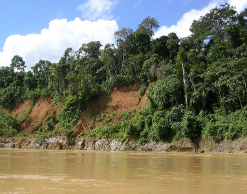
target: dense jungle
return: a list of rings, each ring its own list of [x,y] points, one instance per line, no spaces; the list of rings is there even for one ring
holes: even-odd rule
[[[213,9],[198,20],[193,22],[190,28],[191,35],[180,39],[175,32],[158,38],[153,37],[155,30],[159,28],[159,24],[157,20],[151,17],[145,18],[135,30],[126,27],[114,33],[116,44],[108,44],[103,47],[99,41],[95,41],[84,44],[76,51],[68,47],[57,64],[42,59],[32,67],[30,71],[26,71],[25,61],[18,55],[13,56],[10,66],[0,68],[0,137],[19,137],[33,135],[37,141],[57,135],[68,137],[68,141],[72,141],[77,136],[91,135],[100,138],[117,139],[130,139],[143,144],[153,141],[173,142],[182,138],[188,138],[195,142],[204,137],[211,138],[217,142],[227,139],[232,140],[247,137],[247,9],[239,13],[227,3]],[[134,102],[138,105],[144,97],[147,98],[147,104],[134,110],[126,110],[119,113],[112,111],[107,113],[100,108],[95,107],[96,102],[101,105],[114,88],[131,86],[139,84],[137,100]],[[33,123],[32,118],[28,116],[39,100],[47,98],[60,109],[47,115],[31,130],[26,130],[22,123]],[[99,123],[87,128],[76,131],[76,127],[82,118],[82,113],[86,110],[92,110],[87,113],[88,117],[94,118]],[[22,103],[28,99],[31,107],[23,114],[13,114],[13,110],[18,103]]]

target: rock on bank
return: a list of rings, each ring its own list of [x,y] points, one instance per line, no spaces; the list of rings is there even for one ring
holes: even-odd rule
[[[111,140],[103,138],[104,139],[99,139],[93,136],[86,135],[88,136],[78,137],[73,140],[68,140],[67,137],[59,136],[51,137],[47,138],[42,141],[37,141],[34,136],[15,138],[0,138],[0,147],[3,148],[35,149],[39,149],[74,150],[84,150],[107,151],[146,151],[169,152],[183,152],[218,153],[247,153],[247,139],[240,139],[232,141],[231,140],[227,140],[217,143],[211,139],[201,139],[198,144],[193,143],[190,139],[184,138],[177,141],[171,143],[159,142],[152,142],[144,144],[141,144],[130,139],[120,140],[115,139]]]

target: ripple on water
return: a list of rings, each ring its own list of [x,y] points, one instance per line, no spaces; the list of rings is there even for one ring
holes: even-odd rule
[[[1,175],[0,173],[0,178],[3,179],[18,179],[33,180],[45,180],[58,181],[63,179],[65,177],[54,176],[48,177],[50,176],[33,175]]]

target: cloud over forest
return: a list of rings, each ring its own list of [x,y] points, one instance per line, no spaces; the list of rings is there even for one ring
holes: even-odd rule
[[[167,35],[172,32],[175,32],[180,38],[183,37],[189,36],[191,33],[189,30],[190,27],[193,21],[193,20],[197,20],[201,18],[200,17],[205,15],[207,13],[212,9],[216,7],[222,5],[220,4],[228,3],[232,6],[236,7],[236,10],[239,12],[243,11],[247,6],[247,0],[212,0],[208,5],[199,10],[192,9],[192,10],[184,14],[183,15],[179,21],[176,24],[169,27],[167,26],[161,26],[156,33],[155,32],[154,38],[157,38],[163,35]]]
[[[78,50],[83,43],[87,43],[91,41],[100,41],[103,45],[109,43],[114,43],[114,32],[118,30],[118,26],[116,21],[103,20],[99,20],[92,22],[88,20],[84,21],[76,17],[73,21],[67,21],[67,19],[57,19],[50,21],[48,29],[44,29],[38,34],[28,34],[24,36],[18,35],[19,34],[9,36],[6,40],[2,52],[0,52],[0,66],[9,66],[11,60],[14,55],[20,55],[26,61],[27,69],[30,69],[30,67],[35,65],[40,59],[47,60],[52,62],[56,62],[60,59],[64,52],[68,47],[72,47],[74,50]]]

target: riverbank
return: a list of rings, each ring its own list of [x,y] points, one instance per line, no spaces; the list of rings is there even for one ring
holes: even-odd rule
[[[72,141],[67,139],[67,137],[59,136],[46,138],[42,141],[37,141],[34,136],[30,136],[26,137],[0,138],[0,147],[3,148],[33,149],[42,149],[65,150],[84,150],[107,151],[143,151],[166,152],[187,152],[210,153],[247,153],[247,138],[243,138],[232,141],[233,140],[225,140],[221,142],[215,142],[214,140],[206,138],[201,139],[198,143],[193,143],[190,139],[186,138],[181,139],[177,141],[171,143],[161,142],[152,142],[144,144],[139,143],[129,139],[123,140],[119,140],[115,139],[111,140],[103,138],[104,139],[99,139],[93,136],[88,136],[78,137]]]
[[[130,121],[138,117],[139,112],[148,108],[148,103],[147,90],[141,99],[139,93],[142,84],[138,83],[131,85],[123,85],[118,87],[114,87],[109,95],[97,100],[82,111],[80,118],[74,127],[72,127],[68,137],[62,136],[55,136],[43,139],[43,137],[57,133],[46,133],[47,131],[51,132],[56,130],[59,115],[64,105],[55,102],[49,97],[39,98],[33,106],[30,100],[25,100],[16,104],[14,108],[9,114],[16,118],[18,134],[13,137],[0,137],[0,148],[7,148],[32,149],[50,149],[73,150],[86,150],[109,151],[145,151],[168,152],[192,152],[235,153],[247,153],[247,138],[242,138],[235,140],[225,140],[220,142],[216,142],[210,138],[204,138],[194,142],[187,138],[183,138],[178,141],[170,143],[164,142],[152,142],[144,144],[136,142],[131,139],[106,139],[108,138],[99,139],[92,135],[88,135],[80,136],[80,134],[88,134],[89,131],[108,125],[109,130],[112,126],[129,121],[126,125],[122,125],[127,137],[131,137],[124,129],[129,126],[129,130],[138,129],[133,123],[137,123],[138,120],[132,123]],[[145,114],[143,121],[140,125],[159,125],[164,125],[158,121],[164,121],[165,116],[165,112],[154,115]],[[199,122],[195,116],[188,114],[185,121],[188,122]],[[242,124],[238,127],[245,126],[241,119],[231,121],[237,124]],[[114,135],[110,134],[105,134],[97,137],[118,137],[118,135]],[[143,139],[149,141],[147,134]],[[224,123],[224,125],[227,129],[228,123]],[[157,129],[153,126],[153,130],[157,132]],[[3,108],[1,112],[7,112]],[[233,117],[238,118],[239,114]],[[37,135],[39,131],[42,135]],[[144,130],[142,126],[142,131]]]

